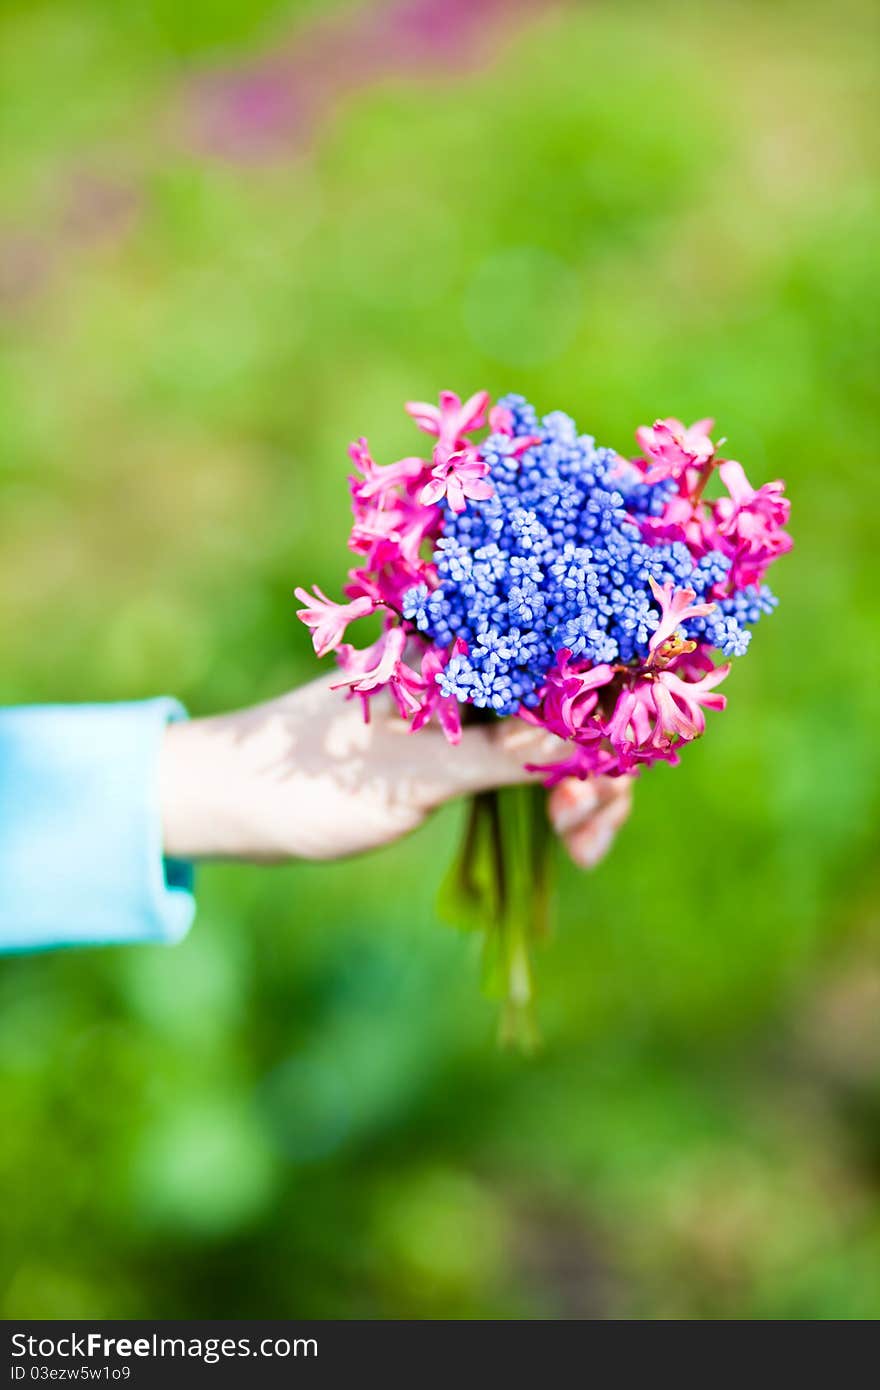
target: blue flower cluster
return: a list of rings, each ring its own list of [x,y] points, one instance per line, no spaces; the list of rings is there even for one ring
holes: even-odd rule
[[[539,690],[562,647],[593,663],[643,661],[660,615],[648,579],[692,587],[702,599],[728,572],[729,560],[717,550],[695,562],[687,547],[679,543],[646,544],[632,516],[660,514],[671,485],[646,486],[636,475],[621,478],[618,455],[577,432],[574,422],[560,411],[539,420],[523,397],[511,395],[499,402],[513,413],[516,435],[538,435],[541,441],[516,460],[508,437],[494,433],[481,446],[481,457],[488,463],[495,496],[455,514],[446,506],[443,533],[434,553],[440,583],[432,593],[422,584],[406,594],[403,614],[438,645],[446,647],[456,638],[463,638],[469,651],[451,658],[440,680],[443,693],[505,715],[539,703]],[[687,633],[731,656],[745,651],[750,635],[747,627],[775,605],[775,598],[764,588],[746,590],[720,602],[712,615],[686,623]]]

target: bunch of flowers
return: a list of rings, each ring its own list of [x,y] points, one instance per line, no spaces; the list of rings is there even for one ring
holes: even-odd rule
[[[462,716],[517,716],[569,742],[571,752],[562,760],[536,769],[549,785],[567,776],[634,775],[655,761],[677,762],[681,748],[705,731],[705,711],[725,708],[719,688],[730,668],[714,659],[744,654],[754,625],[777,601],[762,580],[770,563],[792,546],[785,527],[790,509],[780,481],[753,488],[739,462],[718,457],[709,419],[688,427],[670,417],[635,432],[640,454],[629,459],[581,434],[570,416],[558,411],[540,418],[523,397],[509,394],[493,406],[483,391],[466,400],[444,391],[438,405],[409,403],[406,410],[434,443],[429,451],[380,467],[362,438],[350,448],[357,473],[350,480],[354,519],[349,545],[359,561],[349,572],[343,603],[297,589],[318,656],[335,651],[341,670],[339,685],[363,702],[365,719],[374,696],[387,691],[414,733],[435,718],[452,744],[460,738]],[[349,622],[376,611],[382,614],[382,632],[374,644],[360,651],[343,641]],[[495,868],[492,887],[480,889],[483,924],[491,930],[506,901]],[[473,822],[464,862],[472,881],[478,827]],[[705,489],[716,474],[723,495],[709,502]],[[496,841],[502,841],[497,801],[490,813]]]

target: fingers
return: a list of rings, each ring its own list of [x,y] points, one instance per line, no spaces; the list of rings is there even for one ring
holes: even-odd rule
[[[464,726],[460,743],[450,748],[439,731],[426,730],[413,740],[397,738],[397,750],[384,749],[384,760],[403,753],[412,802],[423,809],[431,809],[454,797],[525,782],[540,782],[540,774],[525,772],[525,764],[551,764],[570,756],[571,745],[520,719],[496,719],[487,724]],[[573,777],[563,780],[550,794],[548,812],[552,823],[575,863],[582,867],[592,867],[604,857],[630,811],[633,779],[600,777],[582,781]],[[402,726],[395,717],[393,726],[399,731]]]
[[[598,809],[600,802],[600,778],[582,782],[576,778],[567,778],[552,789],[548,798],[548,814],[555,831],[562,837],[574,831],[594,812]]]
[[[574,862],[584,868],[594,867],[608,852],[619,829],[630,813],[632,801],[632,781],[631,777],[609,778],[602,777],[580,782],[575,779],[565,779],[550,794],[548,809],[551,821]]]

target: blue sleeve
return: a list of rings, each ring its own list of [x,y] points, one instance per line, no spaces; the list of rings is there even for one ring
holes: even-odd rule
[[[191,867],[162,858],[157,759],[165,723],[185,714],[173,699],[157,699],[143,702],[104,705],[44,706],[0,709],[0,951],[94,944],[177,941],[186,933],[194,914]]]

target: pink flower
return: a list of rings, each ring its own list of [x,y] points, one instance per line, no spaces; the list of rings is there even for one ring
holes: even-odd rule
[[[411,732],[418,732],[435,715],[448,742],[453,745],[459,744],[461,737],[461,713],[459,701],[453,696],[443,696],[437,681],[449,658],[447,653],[435,647],[429,647],[422,658],[421,669],[423,688],[423,697],[421,705],[411,723]],[[459,643],[453,644],[453,652]]]
[[[395,498],[392,506],[381,509],[367,509],[353,526],[349,540],[349,549],[368,557],[368,568],[374,569],[401,561],[411,572],[417,572],[422,565],[420,553],[423,542],[438,531],[439,519],[436,513],[405,498]]]
[[[705,727],[703,709],[722,710],[726,707],[726,696],[714,692],[714,687],[726,678],[730,670],[730,664],[715,668],[708,662],[710,669],[698,679],[685,681],[670,668],[661,672],[654,683],[653,690],[658,726],[665,733],[689,741],[703,734]]]
[[[583,745],[579,744],[574,746],[569,756],[558,762],[546,764],[525,764],[525,770],[543,776],[545,786],[549,788],[570,777],[585,780],[590,777],[606,775],[616,776],[621,771],[615,754],[597,744]]]
[[[356,502],[363,503],[378,497],[380,506],[384,505],[387,494],[402,485],[406,485],[421,477],[426,467],[423,459],[416,457],[408,457],[386,466],[377,465],[371,455],[365,438],[361,438],[350,445],[349,454],[358,469],[363,475],[363,480],[353,477],[349,479],[353,498]]]
[[[315,597],[303,588],[297,588],[294,595],[307,606],[297,611],[297,615],[303,623],[311,629],[313,645],[317,655],[321,657],[339,646],[349,623],[374,611],[376,605],[372,598],[365,596],[356,597],[346,605],[331,601],[315,584],[314,589]]]
[[[507,407],[500,405],[494,405],[489,412],[488,419],[491,432],[509,436],[513,436],[513,427],[514,417],[512,411]]]
[[[425,683],[422,676],[401,660],[395,663],[389,682],[389,688],[402,719],[418,718],[424,703]]]
[[[697,559],[709,550],[717,547],[717,538],[714,526],[704,504],[700,502],[694,503],[690,497],[676,493],[667,500],[660,515],[638,517],[638,524],[643,537],[650,545],[664,541],[685,543]]]
[[[618,696],[612,716],[604,726],[604,732],[624,765],[630,766],[635,752],[653,745],[654,723],[653,682],[645,680],[622,688]]]
[[[649,581],[654,597],[661,609],[660,621],[649,642],[649,650],[652,657],[663,643],[673,637],[678,627],[687,619],[707,615],[714,610],[716,604],[692,603],[696,596],[695,591],[689,588],[675,590],[672,582],[668,581],[661,587],[651,575]]]
[[[388,689],[403,719],[418,719],[424,707],[427,680],[404,662],[403,657],[409,637],[403,626],[395,625],[387,628],[378,641],[369,648],[359,651],[345,644],[339,648],[338,661],[346,674],[330,688],[338,689],[348,686],[352,694],[361,696],[365,720],[369,720],[369,698],[381,690]]]
[[[528,449],[541,442],[541,437],[537,435],[514,436],[514,418],[512,413],[507,407],[496,405],[489,411],[489,426],[492,433],[506,436],[511,440],[510,455],[515,458],[521,457]]]
[[[466,434],[484,427],[489,399],[488,391],[475,392],[464,404],[456,393],[444,390],[440,394],[439,407],[423,402],[408,402],[405,408],[421,429],[429,434],[437,436],[440,444],[448,451],[454,451],[464,446]]]
[[[730,664],[716,668],[703,647],[694,651],[683,653],[673,659],[670,666],[655,675],[649,672],[620,689],[613,714],[604,727],[604,734],[614,749],[621,772],[659,760],[677,762],[677,748],[705,732],[705,709],[724,710],[727,698],[714,690],[729,674]]]
[[[778,480],[764,485],[756,490],[752,488],[741,465],[729,459],[720,465],[719,474],[730,495],[717,501],[714,506],[714,519],[719,533],[733,559],[730,576],[730,587],[737,588],[759,582],[768,565],[775,559],[792,548],[792,539],[783,529],[789,518],[790,502],[784,496],[784,483]]]
[[[564,739],[579,736],[591,736],[584,726],[596,707],[599,699],[598,690],[613,678],[613,668],[608,665],[598,665],[586,671],[573,671],[570,666],[571,652],[566,648],[557,653],[557,664],[548,677],[545,688],[540,720],[549,731]]]
[[[715,448],[708,434],[715,422],[711,419],[702,419],[689,428],[673,416],[655,421],[654,427],[640,427],[636,432],[637,442],[649,461],[644,477],[645,482],[654,483],[669,478],[679,478],[690,467],[703,468],[714,456]]]
[[[345,643],[338,650],[338,661],[346,675],[331,688],[336,689],[348,686],[356,693],[367,694],[388,684],[403,653],[407,638],[404,629],[399,626],[390,626],[370,648],[358,650]]]
[[[357,568],[349,571],[349,580],[343,591],[350,597],[370,596],[377,606],[385,606],[397,614],[401,610],[405,593],[416,584],[425,583],[432,588],[436,585],[436,570],[434,566],[426,563],[412,569],[401,562],[388,562],[379,569],[367,568]]]
[[[486,500],[494,495],[494,487],[485,478],[489,471],[489,464],[478,458],[474,450],[467,448],[449,454],[439,444],[434,451],[434,463],[430,480],[418,497],[423,506],[429,506],[439,502],[445,495],[452,511],[459,513],[465,510],[467,497],[473,500]]]

